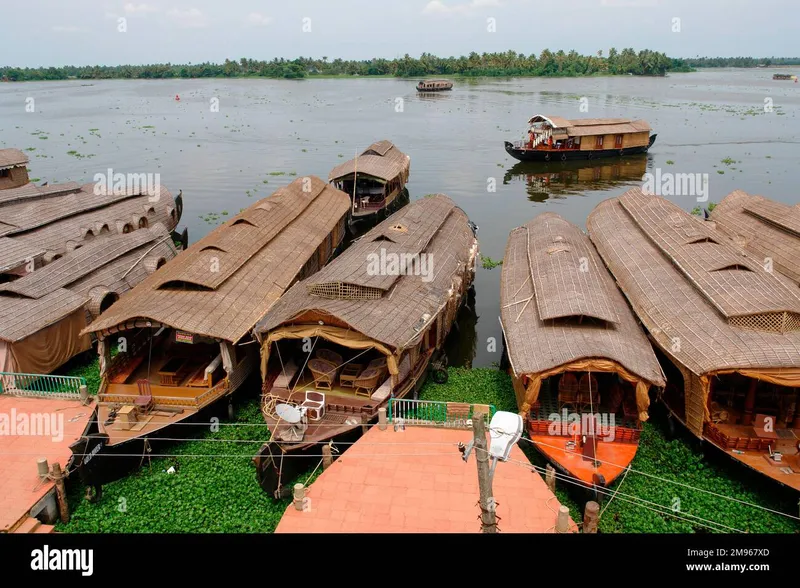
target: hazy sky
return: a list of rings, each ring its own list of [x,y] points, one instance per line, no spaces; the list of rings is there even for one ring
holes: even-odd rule
[[[800,56],[800,0],[282,0],[148,0],[142,3],[111,0],[29,0],[22,2],[1,1],[3,24],[0,36],[0,65],[20,66],[216,62],[243,57],[262,59],[303,56],[354,59],[401,56],[407,53],[417,58],[422,51],[444,56],[507,50],[539,54],[543,48],[573,50],[586,54],[614,47],[650,48],[675,56]]]

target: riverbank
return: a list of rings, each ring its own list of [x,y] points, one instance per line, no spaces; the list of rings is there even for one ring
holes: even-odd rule
[[[156,458],[132,475],[104,486],[101,502],[93,505],[84,500],[82,485],[73,479],[69,495],[72,517],[69,525],[58,524],[57,531],[68,533],[179,533],[271,533],[275,529],[289,501],[271,501],[257,483],[252,457],[269,435],[259,410],[258,391],[257,386],[236,400],[234,421],[220,423],[216,430],[207,430],[195,440],[176,442],[165,457]],[[706,531],[712,525],[753,533],[800,533],[800,523],[765,509],[797,515],[797,507],[772,484],[749,478],[743,468],[707,459],[688,439],[668,440],[664,425],[646,422],[639,451],[627,476],[610,489],[619,492],[613,500],[604,499],[601,508],[606,507],[598,529],[603,533],[676,533]],[[470,369],[450,367],[448,383],[441,385],[428,381],[421,392],[420,399],[492,404],[499,410],[516,411],[512,383],[507,374],[491,368]],[[562,480],[555,489],[560,502],[569,506],[573,518],[579,522],[588,493]],[[525,439],[519,444],[536,468],[544,467],[544,461]],[[296,480],[307,483],[313,480],[309,471]],[[497,467],[525,467],[508,462]],[[188,435],[176,432],[176,438]]]

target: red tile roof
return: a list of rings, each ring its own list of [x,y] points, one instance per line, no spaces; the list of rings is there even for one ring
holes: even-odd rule
[[[472,431],[407,426],[404,432],[394,432],[390,425],[385,432],[373,427],[326,470],[306,491],[306,511],[298,511],[290,504],[277,528],[276,533],[307,532],[321,533],[330,532],[480,532],[477,471],[474,452],[465,464],[457,447],[458,442],[468,443],[472,437]],[[521,450],[514,446],[508,463],[498,463],[493,482],[494,497],[497,504],[498,528],[500,532],[553,532],[560,503],[547,487],[541,476],[513,460],[529,463]]]
[[[71,456],[69,446],[82,435],[94,412],[94,404],[85,407],[80,401],[17,397],[0,393],[0,418],[3,422],[3,432],[0,436],[0,532],[7,531],[27,515],[31,508],[54,487],[54,482],[41,483],[37,473],[37,459],[46,458],[50,466],[57,461],[61,464],[62,470],[66,470],[67,463]],[[54,435],[8,435],[21,430],[11,422],[21,423],[20,416],[25,415],[25,421],[33,422],[33,415],[43,415],[49,418],[52,414],[63,415],[63,421],[55,421],[62,430],[52,429],[49,433],[62,433]],[[40,432],[29,428],[28,432]]]

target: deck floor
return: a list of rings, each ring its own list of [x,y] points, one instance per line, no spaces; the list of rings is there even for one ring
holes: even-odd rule
[[[52,481],[42,482],[37,475],[37,460],[45,457],[50,465],[58,461],[64,471],[73,452],[68,447],[82,436],[94,413],[95,404],[83,405],[80,401],[17,397],[0,393],[0,418],[19,421],[20,415],[26,414],[30,423],[33,415],[42,415],[48,418],[52,415],[58,415],[57,426],[62,427],[59,435],[18,435],[0,434],[0,532],[6,532],[28,516],[30,509],[55,487]]]
[[[143,423],[143,426],[134,429],[123,430],[118,420],[107,426],[105,424],[114,405],[99,405],[98,412],[99,430],[109,435],[108,446],[114,446],[132,439],[146,436],[154,433],[165,427],[186,419],[195,414],[197,410],[186,408],[180,414],[161,415],[157,409],[152,413],[143,418],[137,425]],[[186,432],[176,431],[175,438],[187,438]]]
[[[596,452],[596,457],[599,463],[596,467],[593,462],[583,458],[579,442],[573,450],[566,449],[567,442],[574,439],[567,437],[544,435],[530,435],[537,449],[551,461],[556,462],[564,468],[571,475],[590,485],[593,483],[593,475],[597,473],[603,476],[607,485],[617,478],[628,466],[635,456],[638,449],[638,444],[625,442],[604,442],[598,438]]]

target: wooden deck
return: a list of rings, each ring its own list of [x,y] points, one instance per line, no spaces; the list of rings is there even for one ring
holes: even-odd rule
[[[170,425],[184,420],[197,413],[196,409],[185,408],[179,413],[161,413],[157,409],[143,418],[128,430],[124,430],[117,420],[107,426],[104,424],[109,418],[111,410],[114,408],[114,404],[98,406],[98,430],[109,435],[108,447],[117,445],[135,438],[146,437]]]

